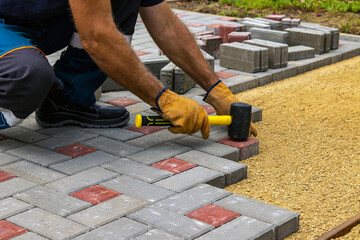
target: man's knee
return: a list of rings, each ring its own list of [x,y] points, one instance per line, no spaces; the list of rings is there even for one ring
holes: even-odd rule
[[[49,91],[57,81],[53,70],[46,59],[39,50],[33,49],[22,49],[11,53],[0,59],[0,106],[13,112],[16,117],[21,119],[25,118],[33,112],[43,101]]]

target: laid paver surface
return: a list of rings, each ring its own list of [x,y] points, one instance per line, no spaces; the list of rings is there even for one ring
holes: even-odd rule
[[[260,142],[253,138],[243,143],[235,142],[227,138],[227,128],[223,126],[212,126],[209,140],[203,140],[198,132],[192,136],[172,134],[163,128],[134,129],[134,118],[136,113],[150,114],[149,106],[126,90],[103,93],[98,103],[126,106],[131,114],[131,121],[123,129],[84,129],[74,126],[59,128],[43,129],[37,125],[33,114],[17,127],[0,131],[0,240],[16,236],[20,239],[193,239],[281,239],[298,230],[299,224],[299,214],[295,212],[226,191],[222,189],[247,177],[248,167],[239,161],[258,154]],[[218,75],[228,86],[235,93],[289,77],[360,54],[360,44],[351,41],[342,41],[339,49],[314,58],[288,63],[288,67],[252,74],[221,67],[219,59],[214,60],[214,68]],[[140,59],[151,63],[151,59],[159,59],[159,51],[147,32],[142,22],[138,20],[132,45]],[[207,30],[205,25],[230,22],[234,19],[177,10],[175,12],[191,31]],[[214,114],[214,110],[202,101],[203,90],[196,86],[184,95],[201,103],[209,114]],[[261,121],[262,110],[254,107],[252,116],[254,121]],[[52,64],[59,57],[58,53],[48,57]]]

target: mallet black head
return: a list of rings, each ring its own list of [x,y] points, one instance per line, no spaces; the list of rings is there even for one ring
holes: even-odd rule
[[[228,136],[233,139],[238,141],[242,141],[246,140],[249,136],[250,127],[251,121],[251,113],[252,109],[251,105],[250,105],[246,103],[237,102],[231,104],[230,113],[230,114],[232,118],[232,123],[229,125],[228,130]]]

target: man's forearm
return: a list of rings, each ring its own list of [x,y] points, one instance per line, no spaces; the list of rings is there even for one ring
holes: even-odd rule
[[[203,89],[207,90],[219,80],[203,56],[195,40],[187,28],[171,11],[166,10],[167,5],[162,7],[166,13],[166,16],[161,16],[164,18],[157,20],[161,23],[154,23],[154,17],[147,11],[142,9],[140,13],[152,37],[156,43],[169,59],[193,78]]]
[[[156,97],[164,87],[144,66],[126,41],[125,37],[118,31],[112,18],[110,1],[85,0],[71,0],[70,3],[76,25],[84,48],[93,59],[103,72],[130,91],[152,106],[156,107],[155,101]],[[88,16],[92,16],[89,21]]]

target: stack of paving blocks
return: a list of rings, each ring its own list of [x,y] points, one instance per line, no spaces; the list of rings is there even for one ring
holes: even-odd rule
[[[291,28],[298,27],[300,23],[300,19],[288,18],[283,18],[282,21],[282,30],[284,30],[288,28]]]
[[[322,26],[320,24],[308,23],[302,23],[298,26],[301,28],[311,29],[324,32],[326,33],[330,33],[331,37],[330,41],[331,43],[331,50],[333,50],[338,49],[339,45],[339,40],[340,30],[336,28],[334,28]]]
[[[268,67],[272,69],[283,67],[286,67],[288,62],[288,45],[286,44],[278,43],[264,40],[256,39],[251,39],[253,40],[248,40],[244,41],[244,43],[261,47],[264,47],[268,49]]]
[[[254,46],[246,44],[240,43],[226,43],[221,45],[221,51],[220,66],[238,70],[244,72],[253,73],[263,71],[261,72],[267,71],[268,67],[268,49],[263,47]]]
[[[298,28],[289,28],[285,30],[289,33],[289,45],[292,46],[303,45],[314,48],[316,54],[322,54],[328,52],[331,45],[331,43],[330,42],[326,42],[326,33],[323,32],[310,29]],[[327,35],[330,36],[330,34]]]

